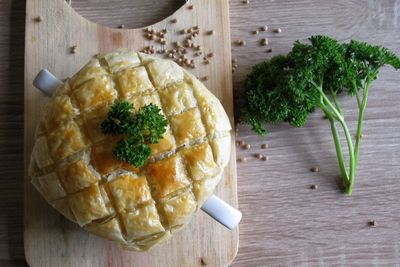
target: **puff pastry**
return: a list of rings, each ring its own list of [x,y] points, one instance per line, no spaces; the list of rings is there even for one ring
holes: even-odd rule
[[[144,251],[162,242],[184,227],[203,203],[212,193],[219,181],[230,157],[231,137],[230,133],[231,127],[229,120],[219,100],[199,81],[195,77],[172,61],[160,59],[143,54],[125,50],[119,50],[108,53],[97,55],[76,74],[61,85],[44,109],[36,131],[36,138],[31,157],[30,175],[32,179],[32,183],[49,203],[69,220],[77,223],[89,232],[118,243],[124,248],[137,251]],[[112,151],[119,138],[102,134],[100,126],[111,105],[117,100],[125,100],[131,102],[136,110],[151,103],[159,106],[168,121],[167,131],[157,144],[151,144],[152,153],[148,163],[139,169],[115,158]]]

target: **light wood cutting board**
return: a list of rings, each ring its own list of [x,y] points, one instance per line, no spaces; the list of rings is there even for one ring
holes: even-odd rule
[[[34,131],[41,108],[48,99],[32,86],[32,80],[41,68],[47,68],[61,79],[71,76],[85,64],[95,53],[108,51],[123,46],[137,51],[153,43],[145,38],[143,29],[113,29],[93,23],[80,16],[63,0],[27,0],[26,15],[25,68],[25,224],[24,236],[26,259],[30,266],[203,266],[226,266],[235,258],[238,247],[238,229],[229,231],[200,211],[186,228],[177,234],[172,239],[148,252],[142,253],[124,251],[114,244],[88,233],[66,220],[48,205],[30,183],[30,179],[27,175],[27,168],[34,139]],[[167,19],[150,26],[155,29],[168,29],[167,44],[182,40],[181,30],[196,25],[200,27],[201,33],[197,38],[197,43],[201,45],[205,53],[214,52],[209,64],[202,64],[202,56],[196,59],[196,68],[189,70],[199,77],[208,76],[208,80],[203,83],[218,97],[224,106],[233,124],[233,108],[228,0],[194,0],[187,3]],[[237,208],[237,184],[234,141],[232,143],[232,154],[230,163],[226,169],[222,180],[215,193],[233,206]],[[77,54],[70,53],[70,47],[77,45]],[[35,20],[37,16],[42,16],[42,21]],[[212,35],[207,34],[211,29],[216,33]],[[176,23],[170,22],[174,18],[178,19]],[[155,48],[163,48],[157,44]],[[165,48],[173,47],[169,44]]]

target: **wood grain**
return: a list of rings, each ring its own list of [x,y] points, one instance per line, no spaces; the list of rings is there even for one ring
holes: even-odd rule
[[[362,145],[359,171],[353,197],[347,198],[339,193],[335,178],[338,172],[328,126],[319,113],[313,114],[305,129],[293,129],[285,125],[270,128],[271,134],[265,139],[259,139],[246,127],[240,127],[239,138],[253,144],[250,151],[238,150],[238,156],[247,156],[250,162],[238,165],[238,182],[239,206],[244,215],[240,228],[240,249],[232,266],[400,266],[399,226],[400,202],[399,158],[400,154],[399,140],[400,120],[397,115],[399,96],[399,74],[386,67],[373,87],[366,113],[365,134]],[[357,38],[386,46],[400,54],[400,1],[390,0],[335,1],[321,0],[284,0],[280,1],[252,0],[250,5],[244,5],[241,0],[230,0],[231,40],[242,38],[247,41],[247,47],[232,46],[232,55],[237,58],[239,66],[233,76],[235,88],[240,88],[241,82],[252,65],[275,54],[288,52],[294,39],[304,39],[312,34],[321,33],[332,35],[343,40]],[[4,64],[0,64],[0,129],[1,133],[0,196],[0,266],[22,266],[23,257],[22,238],[22,135],[23,110],[22,103],[24,0],[2,0],[0,4],[0,58]],[[115,0],[108,5],[106,0],[72,0],[73,7],[88,19],[112,26],[121,23],[141,26],[138,22],[143,17],[151,17],[154,11],[153,6],[132,10],[115,8]],[[251,30],[264,25],[283,28],[281,34],[266,33],[274,51],[270,54],[265,54],[265,48],[255,44],[263,35],[252,35]],[[271,159],[266,162],[255,161],[250,157],[264,142],[269,143],[270,149],[263,151]],[[120,0],[120,4],[129,5],[132,1],[138,6],[158,2],[146,0]],[[345,100],[345,106],[350,122],[355,120],[351,100]],[[374,218],[378,223],[377,228],[369,228],[366,222]],[[319,165],[320,173],[309,173],[309,168]],[[310,184],[318,184],[320,189],[313,191],[309,189]],[[96,9],[101,2],[102,10]]]
[[[155,30],[167,29],[168,45],[162,46],[145,38],[143,29],[114,29],[90,22],[79,15],[63,0],[32,0],[27,3],[25,43],[25,169],[27,173],[38,116],[42,107],[48,100],[41,92],[33,88],[32,81],[41,68],[47,68],[61,79],[71,76],[93,56],[99,52],[105,52],[122,47],[138,51],[147,46],[154,45],[156,50],[172,48],[175,41],[182,41],[181,29],[198,26],[201,30],[195,42],[203,47],[204,53],[214,52],[215,56],[210,60],[210,64],[202,64],[201,58],[195,58],[196,68],[190,71],[200,78],[208,73],[208,80],[204,83],[220,100],[233,124],[233,96],[232,87],[228,1],[198,0],[189,1],[170,17],[150,26]],[[166,242],[145,253],[136,253],[123,250],[113,243],[106,241],[88,233],[64,219],[43,200],[30,182],[30,178],[26,174],[25,179],[25,229],[24,238],[26,259],[29,265],[34,266],[172,266],[202,266],[201,260],[206,261],[209,266],[222,266],[231,263],[236,255],[238,246],[238,227],[231,232],[200,211],[188,226]],[[224,172],[224,178],[214,193],[237,208],[235,149],[233,141],[231,160]],[[219,32],[219,36],[211,36],[207,34],[208,29],[214,29]],[[72,45],[77,45],[77,52],[73,54],[69,51]],[[179,23],[171,23],[172,17],[178,18]],[[42,15],[42,21],[38,22],[35,18]]]

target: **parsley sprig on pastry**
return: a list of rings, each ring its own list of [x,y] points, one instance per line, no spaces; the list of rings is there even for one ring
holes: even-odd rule
[[[161,113],[160,108],[153,104],[149,104],[144,106],[135,114],[133,104],[125,101],[118,101],[112,105],[107,115],[107,118],[101,123],[101,128],[104,134],[109,134],[114,136],[121,135],[125,135],[117,144],[113,150],[114,155],[120,160],[129,163],[136,167],[141,167],[147,160],[151,154],[151,149],[147,144],[156,144],[165,132],[168,124],[167,120]]]

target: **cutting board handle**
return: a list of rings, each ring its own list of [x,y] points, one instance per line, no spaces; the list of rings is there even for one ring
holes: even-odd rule
[[[231,230],[235,228],[241,220],[242,216],[241,212],[234,208],[224,201],[213,194],[203,205],[201,208],[204,211],[214,219],[226,227]],[[56,76],[46,69],[42,69],[37,75],[34,80],[33,83],[34,86],[48,96],[51,97],[54,92],[62,83]]]

